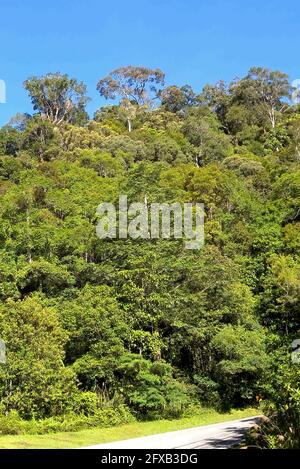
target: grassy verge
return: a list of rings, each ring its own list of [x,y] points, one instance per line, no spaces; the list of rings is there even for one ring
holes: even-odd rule
[[[117,427],[82,430],[77,432],[70,432],[41,435],[18,435],[0,436],[0,448],[10,449],[15,448],[23,449],[30,448],[50,448],[55,449],[66,448],[73,448],[109,442],[113,441],[139,437],[153,434],[166,432],[227,421],[254,416],[260,412],[256,409],[235,410],[225,413],[219,413],[210,409],[205,409],[200,413],[192,417],[169,421],[170,420],[163,420],[148,422],[138,422]]]

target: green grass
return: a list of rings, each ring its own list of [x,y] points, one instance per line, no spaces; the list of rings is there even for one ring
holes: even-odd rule
[[[12,435],[0,437],[0,449],[7,449],[20,448],[18,449],[43,448],[59,449],[76,448],[96,444],[104,443],[149,435],[153,434],[166,432],[223,422],[257,415],[260,412],[256,409],[235,410],[225,413],[219,413],[210,409],[204,409],[202,412],[192,417],[185,418],[178,420],[162,420],[147,422],[137,422],[116,427],[83,430],[76,432],[71,432],[57,433],[42,435]]]

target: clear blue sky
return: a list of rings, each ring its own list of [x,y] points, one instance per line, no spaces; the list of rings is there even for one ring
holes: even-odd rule
[[[7,122],[16,112],[31,112],[30,102],[22,86],[23,81],[29,76],[61,71],[86,82],[92,102],[88,105],[91,115],[101,102],[95,88],[97,81],[113,69],[125,65],[142,65],[161,68],[166,74],[168,84],[191,84],[198,92],[206,82],[215,82],[219,79],[229,80],[246,73],[251,66],[264,66],[285,71],[294,79],[300,78],[299,52],[300,48],[299,20],[300,16],[300,0],[282,1],[278,0],[98,0],[1,0],[0,9],[1,18],[0,37],[1,50],[0,69],[0,79],[5,79],[7,86],[7,104],[0,104],[0,125]]]

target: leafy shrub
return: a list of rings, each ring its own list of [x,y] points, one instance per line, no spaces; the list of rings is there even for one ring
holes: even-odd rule
[[[284,448],[299,448],[300,444],[300,375],[299,364],[290,364],[290,355],[288,352],[285,356],[277,357],[278,362],[282,361],[278,367],[276,363],[276,371],[273,369],[265,375],[263,391],[267,398],[263,405],[264,414],[270,417],[270,421],[266,424],[262,425],[262,431],[266,434],[265,438],[269,447]]]
[[[73,409],[76,414],[90,415],[93,415],[97,413],[98,407],[98,398],[96,393],[89,391],[85,391],[87,392],[79,392],[74,401]]]
[[[26,426],[26,424],[20,417],[17,411],[11,411],[7,416],[3,416],[3,414],[0,418],[0,434],[5,435],[11,434],[12,435],[16,435],[25,433],[24,430],[24,422]]]
[[[123,405],[116,408],[107,408],[98,410],[94,415],[89,416],[82,414],[68,414],[63,417],[53,417],[41,420],[23,420],[16,411],[12,411],[7,415],[0,416],[0,434],[4,435],[31,434],[43,434],[59,432],[63,432],[78,431],[87,428],[97,427],[101,428],[119,425],[135,421],[135,419],[128,408]]]
[[[118,371],[122,373],[123,389],[125,401],[137,414],[141,418],[153,419],[158,418],[178,418],[183,415],[184,410],[191,400],[191,389],[185,384],[174,379],[172,375],[173,371],[171,366],[163,361],[152,362],[134,354],[127,354],[122,357]]]
[[[220,385],[214,381],[206,376],[198,375],[194,375],[194,381],[197,386],[197,393],[201,402],[206,405],[210,405],[214,407],[219,407],[220,403],[220,396],[218,390]]]

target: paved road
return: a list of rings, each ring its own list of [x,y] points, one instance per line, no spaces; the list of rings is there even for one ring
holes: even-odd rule
[[[205,426],[197,427],[189,429],[132,439],[115,442],[92,446],[88,447],[91,449],[174,449],[225,449],[241,441],[246,431],[260,421],[260,416]]]

